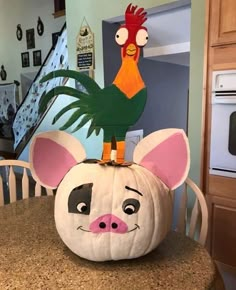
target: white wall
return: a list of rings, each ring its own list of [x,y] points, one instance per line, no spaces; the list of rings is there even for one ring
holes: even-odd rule
[[[1,38],[0,53],[0,65],[3,64],[7,73],[7,81],[0,81],[0,83],[9,82],[16,80],[20,81],[20,73],[36,72],[41,66],[33,66],[33,50],[41,50],[42,56],[42,61],[43,61],[52,45],[52,33],[60,31],[65,21],[65,16],[56,18],[51,14],[54,12],[54,0],[9,0],[0,0],[0,34]],[[26,37],[26,30],[34,27],[35,33],[35,48],[27,50]],[[28,51],[30,55],[30,67],[22,68],[21,61],[21,53]],[[44,34],[40,37],[37,32],[37,25],[38,17],[40,17],[44,25]],[[20,42],[16,37],[16,30],[19,23],[23,31],[23,36]]]

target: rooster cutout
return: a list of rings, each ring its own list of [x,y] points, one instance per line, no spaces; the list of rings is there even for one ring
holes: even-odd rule
[[[103,151],[101,164],[111,164],[126,165],[124,158],[125,152],[125,137],[129,127],[137,122],[144,109],[147,97],[147,93],[146,88],[139,71],[138,64],[141,47],[145,46],[148,40],[148,36],[147,29],[142,25],[146,20],[146,13],[143,8],[138,8],[130,3],[125,12],[125,23],[118,30],[115,36],[115,40],[121,48],[121,57],[122,61],[121,66],[112,84],[102,89],[92,78],[78,71],[66,70],[58,70],[50,73],[42,78],[41,83],[57,77],[67,77],[72,78],[79,82],[86,90],[85,92],[79,91],[73,88],[64,86],[59,86],[46,93],[42,98],[40,102],[40,112],[46,110],[48,102],[56,95],[63,94],[72,96],[77,99],[57,113],[53,120],[53,125],[67,110],[76,109],[68,120],[60,129],[65,130],[75,123],[79,118],[79,122],[74,129],[73,132],[77,131],[90,121],[87,136],[88,138],[94,131],[97,136],[102,128],[104,133],[103,144]],[[116,161],[111,161],[112,140],[115,140],[116,148]]]

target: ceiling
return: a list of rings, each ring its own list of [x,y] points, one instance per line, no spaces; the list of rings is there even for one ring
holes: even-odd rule
[[[190,38],[191,16],[191,0],[179,0],[166,5],[163,5],[147,10],[148,16],[144,26],[148,28],[149,39],[148,44],[144,47],[143,54],[144,57],[149,59],[189,66],[190,46]],[[124,16],[123,16],[107,20],[110,22],[124,22]]]

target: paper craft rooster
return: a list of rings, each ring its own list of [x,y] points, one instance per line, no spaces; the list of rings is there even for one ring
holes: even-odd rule
[[[53,124],[66,112],[71,109],[76,109],[66,123],[59,129],[64,130],[68,128],[80,118],[79,122],[73,131],[77,131],[88,122],[91,121],[88,131],[87,138],[95,131],[97,136],[102,128],[104,134],[102,162],[107,163],[111,162],[112,138],[116,140],[116,164],[125,164],[124,160],[125,150],[125,139],[126,133],[131,125],[135,124],[143,112],[147,96],[146,88],[139,71],[138,64],[141,47],[145,46],[148,40],[148,36],[147,29],[142,25],[146,20],[146,13],[143,8],[138,8],[130,3],[125,12],[125,22],[118,30],[115,36],[115,40],[121,48],[121,52],[122,64],[112,84],[102,89],[98,85],[94,80],[81,72],[69,70],[59,70],[50,73],[42,78],[41,82],[47,81],[55,77],[68,77],[76,79],[86,89],[86,93],[82,92],[70,87],[60,86],[53,89],[43,96],[40,105],[40,110],[45,111],[48,102],[57,94],[66,94],[78,99],[64,108],[54,117]]]

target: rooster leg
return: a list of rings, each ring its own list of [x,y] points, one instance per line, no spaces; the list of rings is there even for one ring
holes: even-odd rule
[[[111,142],[104,142],[103,145],[103,149],[102,162],[107,163],[105,162],[111,161]]]
[[[133,164],[132,162],[125,161],[124,156],[125,158],[125,141],[117,141],[116,145],[117,147],[116,162],[113,162],[113,165],[118,166],[125,166],[123,167],[129,166]]]
[[[117,146],[116,161],[118,164],[122,164],[124,163],[125,149],[125,141],[117,141],[116,146]]]

